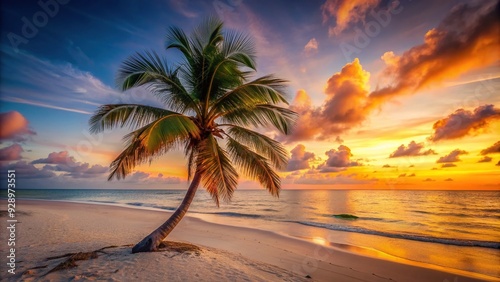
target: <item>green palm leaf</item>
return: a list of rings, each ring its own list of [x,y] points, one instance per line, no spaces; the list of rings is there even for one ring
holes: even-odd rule
[[[177,114],[174,112],[150,106],[135,104],[113,104],[111,105],[104,105],[99,107],[89,121],[90,129],[91,133],[98,133],[103,131],[106,129],[112,129],[118,127],[123,127],[127,126],[133,129],[143,126],[166,115]]]
[[[281,103],[288,104],[286,98],[282,93],[284,89],[286,81],[270,76],[264,76],[239,86],[227,92],[216,100],[211,107],[211,112],[227,112],[237,108],[251,108],[259,104],[271,104],[275,105]]]
[[[271,125],[282,133],[289,134],[295,123],[298,115],[293,111],[286,108],[268,104],[259,104],[254,106],[244,107],[237,107],[221,115],[221,120],[226,123],[234,124],[244,126],[252,126],[256,127],[263,126],[267,126]]]
[[[227,144],[228,151],[234,163],[249,177],[258,181],[274,196],[279,196],[281,184],[280,177],[272,168],[267,161],[267,159],[253,151],[248,147],[229,137]]]
[[[144,85],[164,102],[171,109],[182,113],[188,110],[197,111],[197,104],[196,99],[187,92],[178,76],[178,68],[173,70],[169,68],[167,62],[163,60],[154,52],[145,52],[144,54],[138,53],[130,57],[124,62],[119,70],[117,78],[117,83],[122,90],[127,90],[131,88]]]
[[[238,179],[238,175],[230,160],[226,151],[220,147],[213,135],[210,135],[200,143],[198,156],[197,159],[197,168],[202,174],[202,181],[204,186],[219,207],[219,199],[221,198],[225,201],[230,200],[234,191],[236,188]]]
[[[229,130],[228,133],[234,140],[249,147],[252,150],[266,157],[275,168],[281,170],[286,168],[289,159],[288,155],[288,151],[284,148],[282,144],[264,135],[246,128],[238,126],[232,125]]]
[[[135,166],[151,160],[151,159],[167,152],[176,146],[180,145],[191,138],[196,139],[200,139],[200,134],[199,129],[189,117],[177,114],[171,114],[160,118],[149,124],[139,129],[128,134],[123,138],[127,146],[122,152],[111,164],[111,173],[108,179],[112,179],[114,176],[118,179],[123,178],[132,171]]]

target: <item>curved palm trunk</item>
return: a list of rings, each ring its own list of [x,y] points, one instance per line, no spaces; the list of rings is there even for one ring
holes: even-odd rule
[[[138,243],[132,248],[132,253],[145,252],[156,251],[161,241],[168,236],[168,235],[175,227],[181,220],[186,213],[194,197],[200,182],[201,178],[201,173],[196,172],[191,183],[187,192],[181,204],[171,216],[170,218],[154,231]]]

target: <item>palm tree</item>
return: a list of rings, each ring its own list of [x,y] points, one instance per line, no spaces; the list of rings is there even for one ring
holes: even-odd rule
[[[240,33],[223,30],[223,23],[217,19],[210,18],[197,27],[189,37],[178,27],[170,27],[167,36],[166,49],[176,49],[182,53],[183,60],[177,64],[170,64],[153,52],[137,53],[126,60],[119,70],[117,81],[123,91],[140,86],[145,86],[163,102],[164,108],[135,104],[113,104],[100,106],[89,121],[91,133],[97,133],[117,127],[130,127],[132,132],[124,136],[125,148],[110,165],[111,172],[107,180],[124,178],[137,166],[174,149],[183,149],[188,161],[188,178],[191,182],[182,203],[167,221],[133,247],[132,253],[154,251],[185,215],[201,182],[218,206],[220,200],[230,200],[237,185],[239,176],[236,167],[248,177],[256,180],[274,196],[279,196],[281,185],[279,176],[275,170],[285,168],[289,155],[280,143],[248,127],[259,127],[274,128],[284,134],[288,134],[296,118],[296,113],[282,106],[288,103],[283,93],[286,81],[269,75],[252,79],[255,69],[254,47],[250,38]]]

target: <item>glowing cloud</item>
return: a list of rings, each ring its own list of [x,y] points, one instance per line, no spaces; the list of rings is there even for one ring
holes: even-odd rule
[[[464,155],[469,153],[463,150],[455,149],[447,155],[444,156],[439,158],[437,161],[437,163],[449,163],[462,161],[459,158],[460,155]]]
[[[0,140],[11,140],[17,142],[21,142],[26,141],[26,137],[32,135],[36,135],[36,133],[29,128],[29,123],[27,119],[23,115],[16,111],[12,111],[4,113],[0,113]]]
[[[306,55],[310,55],[316,53],[318,50],[318,43],[316,39],[314,38],[310,39],[304,48],[304,51]]]
[[[492,105],[486,105],[476,108],[473,112],[463,109],[459,109],[445,118],[434,123],[433,127],[434,131],[433,135],[429,137],[429,140],[435,141],[460,138],[470,134],[477,133],[487,128],[490,122],[494,120],[500,119],[500,109],[496,108]]]
[[[500,141],[497,141],[496,143],[489,147],[481,151],[481,154],[484,155],[490,154],[493,153],[500,153]]]
[[[412,141],[406,146],[403,144],[398,147],[397,150],[390,154],[389,158],[393,158],[407,156],[417,156],[434,155],[437,153],[436,152],[430,149],[425,151],[421,151],[425,148],[423,143],[418,143],[418,144],[414,141]]]
[[[288,163],[286,171],[293,171],[310,168],[310,166],[309,162],[315,159],[315,154],[310,152],[306,152],[305,147],[304,145],[300,144],[290,151],[291,153],[291,157]]]
[[[361,179],[356,177],[356,174],[351,174],[347,175],[341,174],[334,175],[328,174],[305,174],[295,180],[294,184],[309,184],[313,185],[326,184],[334,185],[332,184],[347,185],[356,185],[367,184],[372,183],[378,180],[373,178],[371,179]]]
[[[369,93],[368,81],[371,75],[363,69],[358,59],[345,65],[340,72],[334,74],[327,82],[325,89],[326,99],[321,107],[310,106],[310,99],[305,91],[300,90],[290,108],[299,114],[298,126],[293,134],[282,141],[297,141],[314,139],[325,140],[361,124],[373,110],[378,109],[384,103],[397,96],[410,94],[426,86],[430,86],[473,70],[489,66],[499,61],[500,38],[497,34],[500,30],[500,19],[496,13],[497,6],[493,0],[485,4],[474,6],[465,4],[456,6],[437,27],[426,34],[423,44],[413,47],[399,56],[387,51],[382,57],[387,66],[383,71],[384,76],[392,79],[392,84]],[[464,136],[486,126],[484,118],[489,120],[499,117],[499,111],[489,104],[476,109],[478,117],[464,123],[447,123],[447,119],[439,121],[435,124],[435,133],[429,140],[451,139]],[[357,22],[367,10],[379,1],[367,1],[365,6],[356,1],[338,1],[332,0],[325,3],[322,7],[324,20],[327,21],[330,16],[336,16],[339,28],[351,22]],[[459,110],[456,115],[463,114],[467,115],[467,111]],[[490,114],[489,119],[482,116]]]
[[[92,166],[88,163],[84,163],[76,162],[74,157],[70,156],[67,151],[63,151],[59,152],[54,152],[49,154],[47,158],[37,159],[30,164],[46,164],[43,168],[44,170],[65,172],[64,176],[69,176],[75,178],[91,178],[99,176],[104,176],[102,175],[110,170],[108,168],[101,165],[92,165]]]
[[[336,73],[330,77],[325,88],[326,99],[322,107],[313,107],[310,98],[304,90],[299,90],[290,108],[299,114],[299,119],[292,135],[285,137],[289,141],[295,141],[311,139],[326,139],[338,136],[338,134],[362,123],[370,112],[372,108],[367,103],[367,96],[369,92],[368,82],[370,77],[369,73],[363,69],[358,59],[356,59],[352,62],[345,65],[340,72]]]
[[[153,183],[162,184],[180,184],[181,182],[180,178],[178,177],[164,177],[164,175],[160,173],[156,177],[151,174],[146,172],[141,171],[137,171],[126,177],[123,181],[127,183],[143,183],[155,184]]]
[[[69,151],[63,151],[59,152],[53,152],[49,154],[47,158],[38,159],[32,162],[32,164],[57,164],[68,165],[75,164],[76,162],[74,158],[75,157],[70,156],[68,152]]]
[[[49,170],[42,168],[44,169],[39,169],[32,164],[25,161],[17,161],[19,162],[12,163],[6,166],[5,169],[10,170],[15,170],[18,175],[23,175],[24,180],[25,179],[30,179],[47,178],[56,177],[55,173]]]
[[[0,149],[0,161],[12,161],[19,160],[22,158],[21,153],[24,152],[23,147],[22,149],[21,145],[15,143],[10,146]]]
[[[338,35],[352,24],[364,21],[365,18],[369,10],[376,6],[380,3],[380,0],[351,0],[353,1],[345,0],[327,0],[321,7],[323,18],[323,23],[329,22],[328,21],[331,16],[335,19],[335,26],[329,28],[329,35],[331,36]]]
[[[338,146],[338,150],[332,149],[324,153],[328,156],[328,158],[324,164],[323,167],[332,167],[336,168],[340,167],[344,167],[361,166],[361,163],[360,163],[356,161],[352,161],[351,158],[354,155],[351,153],[351,149],[346,146],[342,145]]]
[[[488,156],[485,156],[479,160],[478,163],[480,163],[491,162],[492,160],[492,158]]]
[[[498,17],[498,3],[494,1],[485,1],[478,5],[461,4],[455,7],[440,24],[437,28],[429,30],[425,36],[423,44],[414,47],[405,52],[400,57],[391,52],[386,53],[381,57],[387,64],[384,74],[393,79],[393,83],[386,87],[377,90],[370,94],[370,98],[376,104],[395,96],[405,94],[410,94],[426,86],[444,81],[446,79],[457,77],[466,72],[488,66],[498,62],[500,56],[498,51],[500,47],[500,38],[498,34],[500,30],[500,17]]]

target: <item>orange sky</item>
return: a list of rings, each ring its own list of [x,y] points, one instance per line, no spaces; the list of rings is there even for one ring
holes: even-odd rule
[[[290,136],[281,136],[265,128],[257,129],[284,143],[291,157],[287,170],[280,173],[284,189],[320,188],[337,189],[500,189],[500,23],[496,1],[482,1],[474,4],[467,1],[401,2],[324,0],[321,4],[273,3],[263,9],[262,4],[241,2],[223,13],[216,11],[229,28],[247,31],[257,44],[259,74],[273,73],[289,81],[290,108],[299,113],[298,125]],[[69,37],[67,31],[78,29],[85,21],[71,14],[80,10],[79,17],[87,17],[90,8],[75,3],[61,9],[61,16],[53,19],[60,24],[49,25],[29,44],[17,46],[17,51],[6,45],[2,46],[1,123],[0,165],[5,168],[15,169],[28,175],[22,185],[29,188],[185,188],[187,172],[183,152],[172,152],[150,164],[137,167],[135,173],[123,181],[106,182],[109,164],[122,150],[121,138],[128,130],[119,130],[92,137],[88,132],[88,119],[99,104],[119,101],[151,103],[155,97],[141,90],[121,94],[113,85],[113,79],[120,62],[133,52],[151,48],[163,51],[163,28],[146,28],[152,24],[144,17],[124,25],[110,7],[101,6],[93,19],[108,19],[98,30],[102,47],[90,43],[95,36],[83,33],[77,37]],[[201,3],[181,8],[158,9],[152,3],[150,20],[168,19],[162,27],[174,24],[189,30],[193,24],[214,11],[212,6]],[[240,178],[240,188],[259,188],[257,183]],[[20,27],[10,25],[2,30],[4,36]],[[125,5],[121,13],[137,13],[136,9]],[[22,15],[23,7],[13,5],[10,10]],[[60,42],[66,42],[64,51],[55,49]],[[124,36],[110,38],[116,33]]]

